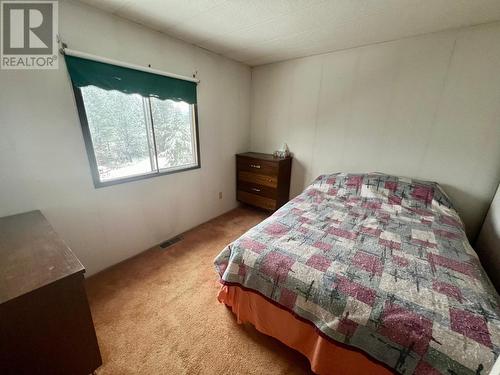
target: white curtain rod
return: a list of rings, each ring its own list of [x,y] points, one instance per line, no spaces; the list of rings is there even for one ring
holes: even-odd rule
[[[64,54],[71,56],[78,57],[104,63],[115,65],[123,67],[142,71],[146,72],[160,75],[179,79],[194,82],[199,84],[200,80],[192,77],[184,76],[173,73],[167,72],[162,71],[150,68],[119,61],[114,60],[107,58],[94,55],[66,48],[63,48],[62,50]]]

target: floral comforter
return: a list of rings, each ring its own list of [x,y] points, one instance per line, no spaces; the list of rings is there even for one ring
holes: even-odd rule
[[[300,195],[224,249],[214,262],[223,284],[236,285],[258,292],[283,308],[308,321],[330,339],[358,348],[402,374],[488,374],[500,352],[500,320],[499,299],[466,237],[462,222],[447,196],[436,183],[373,173],[369,174],[337,174],[320,176]]]

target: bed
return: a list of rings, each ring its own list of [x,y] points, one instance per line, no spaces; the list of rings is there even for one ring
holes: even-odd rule
[[[437,183],[380,174],[339,174],[321,175],[301,194],[225,248],[214,261],[222,284],[218,299],[232,309],[240,322],[250,322],[260,331],[274,337],[308,357],[313,371],[322,374],[334,373],[407,374],[489,374],[500,352],[500,321],[499,298],[467,239],[462,221],[445,193]]]

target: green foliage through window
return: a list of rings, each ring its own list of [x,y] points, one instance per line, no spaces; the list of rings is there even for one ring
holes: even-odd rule
[[[198,160],[194,104],[189,104],[183,101],[161,100],[155,97],[144,97],[138,94],[128,94],[114,90],[106,90],[93,86],[79,87],[82,98],[100,183],[104,183],[139,176],[153,175],[176,170],[190,169],[199,166]]]

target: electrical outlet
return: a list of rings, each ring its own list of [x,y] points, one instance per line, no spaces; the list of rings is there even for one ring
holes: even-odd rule
[[[219,198],[221,201],[222,197],[223,199],[222,192],[219,192]]]

